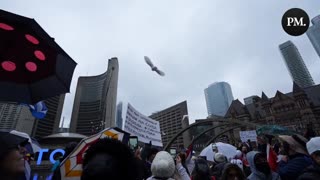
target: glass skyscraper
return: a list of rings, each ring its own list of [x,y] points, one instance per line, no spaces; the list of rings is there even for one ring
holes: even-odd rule
[[[320,56],[320,15],[319,15],[315,17],[311,21],[313,25],[310,27],[309,28],[307,32],[307,35],[313,46],[319,56]]]
[[[306,87],[313,86],[314,82],[302,58],[297,48],[291,41],[288,41],[284,43],[279,45],[279,48],[283,57],[288,70],[289,70],[291,76],[293,81],[297,83],[300,87]]]
[[[116,112],[117,110],[116,117],[116,126],[121,129],[122,129],[123,123],[122,113],[123,107],[123,103],[121,102],[119,102],[116,109],[117,109]]]
[[[211,84],[209,87],[204,90],[205,94],[206,101],[208,114],[210,116],[212,115],[225,116],[226,113],[233,100],[234,100],[232,92],[231,87],[227,82],[218,82]]]

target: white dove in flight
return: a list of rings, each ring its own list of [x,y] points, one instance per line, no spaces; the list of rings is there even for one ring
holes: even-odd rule
[[[157,73],[161,76],[165,76],[165,73],[160,70],[155,66],[153,64],[149,57],[145,56],[144,55],[145,62],[151,67],[152,71],[158,72]]]

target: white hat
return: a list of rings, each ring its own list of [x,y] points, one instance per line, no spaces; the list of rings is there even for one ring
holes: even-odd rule
[[[222,163],[226,162],[226,156],[221,153],[215,153],[214,157],[214,161],[217,163]]]
[[[306,145],[307,145],[307,148],[308,152],[310,155],[316,151],[320,151],[320,137],[315,137],[313,138],[312,138],[308,141]]]
[[[239,159],[232,159],[230,162],[230,163],[235,164],[242,170],[243,170],[243,162]]]
[[[151,171],[153,176],[158,177],[165,178],[169,178],[173,176],[175,169],[175,165],[174,161],[172,157],[168,152],[164,151],[161,151],[157,153],[151,165]]]

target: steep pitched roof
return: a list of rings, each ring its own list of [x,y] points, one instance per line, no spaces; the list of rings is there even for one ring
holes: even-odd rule
[[[239,99],[235,99],[237,100],[233,100],[225,116],[227,117],[231,116],[232,112],[234,112],[238,115],[244,114],[248,113],[248,111],[245,105],[240,102]]]
[[[269,100],[269,99],[263,91],[262,93],[262,97],[261,95],[262,102],[270,101]]]
[[[292,97],[291,97],[287,95],[282,93],[283,92],[277,91],[274,97],[273,99],[272,97],[272,102],[275,102],[287,99],[291,99],[292,101]]]

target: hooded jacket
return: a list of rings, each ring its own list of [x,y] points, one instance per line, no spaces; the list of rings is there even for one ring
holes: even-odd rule
[[[276,173],[271,171],[271,169],[270,168],[271,173],[268,177],[263,173],[257,170],[255,165],[254,160],[255,156],[260,152],[254,151],[252,151],[247,154],[247,159],[251,170],[251,174],[248,176],[248,180],[281,180],[280,176]]]

